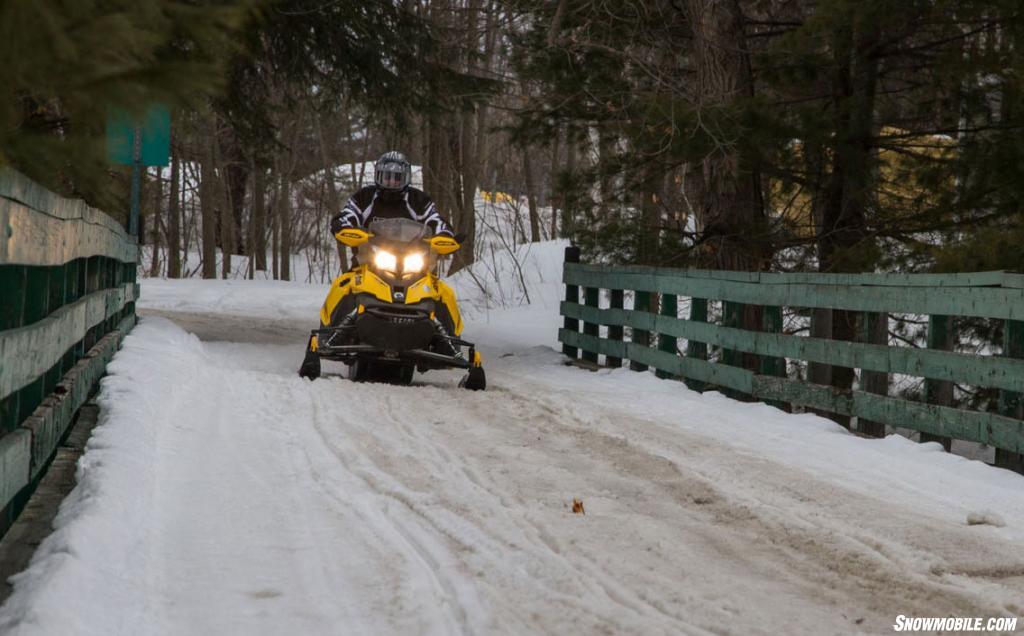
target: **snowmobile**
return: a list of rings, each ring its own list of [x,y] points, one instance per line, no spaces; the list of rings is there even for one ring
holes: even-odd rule
[[[459,246],[458,241],[443,235],[427,237],[425,224],[405,218],[374,219],[367,231],[355,228],[342,230],[337,236],[344,244],[358,248],[358,264],[334,280],[320,313],[321,328],[312,330],[300,375],[313,379],[319,377],[323,358],[348,364],[349,378],[357,382],[370,381],[409,385],[416,371],[455,368],[468,370],[459,386],[472,390],[485,390],[486,382],[481,356],[474,344],[460,339],[463,326],[453,290],[439,278],[439,257],[454,252]]]

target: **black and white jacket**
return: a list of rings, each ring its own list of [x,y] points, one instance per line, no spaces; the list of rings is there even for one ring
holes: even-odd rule
[[[333,234],[345,228],[368,228],[371,221],[376,218],[407,218],[424,223],[436,234],[454,236],[454,233],[445,219],[439,214],[433,201],[421,190],[411,187],[399,192],[386,191],[371,185],[360,189],[350,198],[340,213],[331,219],[331,230]]]

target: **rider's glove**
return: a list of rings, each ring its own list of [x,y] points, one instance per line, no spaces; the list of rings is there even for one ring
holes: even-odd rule
[[[443,255],[451,254],[452,253],[460,248],[460,243],[453,237],[445,235],[437,235],[430,239],[429,241],[431,249],[437,253]]]
[[[357,228],[347,228],[342,229],[335,233],[337,240],[350,247],[356,247],[368,241],[372,235],[364,230]]]

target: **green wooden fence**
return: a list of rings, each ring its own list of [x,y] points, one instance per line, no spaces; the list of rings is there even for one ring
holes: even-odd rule
[[[558,336],[566,355],[593,364],[603,354],[606,366],[619,366],[628,359],[633,370],[655,369],[660,377],[679,377],[696,391],[714,387],[736,397],[750,396],[783,408],[795,405],[845,418],[858,417],[859,430],[873,435],[883,434],[885,425],[920,431],[924,440],[963,440],[987,444],[996,449],[996,464],[1020,470],[1024,439],[1024,275],[1001,272],[950,274],[790,274],[580,265],[576,248],[567,248],[563,277],[567,297],[560,307],[565,323]],[[855,342],[782,333],[783,309],[854,311],[862,336]],[[1003,341],[1000,355],[975,355],[950,350],[952,317],[975,317],[1002,321]],[[891,314],[930,316],[928,348],[889,346],[884,324],[881,341],[866,336]],[[860,384],[847,390],[787,377],[787,360],[862,370]],[[984,412],[952,407],[953,383],[999,390],[999,412]],[[914,401],[889,394],[888,373],[925,378],[925,401]],[[764,318],[759,331],[744,329],[740,316],[748,305]],[[708,301],[722,302],[720,324],[708,321]],[[689,318],[678,318],[677,302],[689,298]],[[623,292],[632,292],[633,309],[623,309]],[[722,350],[716,361],[709,360],[709,347]],[[609,298],[606,308],[599,306],[601,297]]]
[[[89,398],[124,335],[135,323],[137,243],[116,221],[80,201],[61,198],[11,170],[0,168],[0,510],[0,536],[10,526],[48,465],[80,406]]]

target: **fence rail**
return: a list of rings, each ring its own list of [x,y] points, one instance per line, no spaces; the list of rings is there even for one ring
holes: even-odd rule
[[[0,168],[0,510],[0,536],[4,532],[26,502],[81,405],[88,399],[123,337],[135,322],[137,244],[116,221],[80,201],[59,197],[12,170]]]
[[[567,298],[560,306],[565,325],[558,333],[566,355],[595,365],[603,355],[605,365],[616,367],[629,359],[632,370],[654,369],[660,377],[680,377],[693,389],[720,388],[739,396],[749,396],[783,408],[798,406],[857,420],[863,433],[884,435],[884,425],[920,431],[924,440],[948,441],[956,439],[987,444],[996,449],[996,464],[1021,470],[1024,450],[1024,414],[1021,397],[1024,392],[1024,275],[1002,272],[951,274],[784,274],[603,266],[578,263],[577,248],[567,248],[563,277]],[[856,342],[782,333],[784,307],[811,313],[841,310],[853,316],[858,326]],[[1002,355],[982,355],[951,351],[955,318],[986,318],[1002,322]],[[889,345],[886,325],[891,314],[929,316],[928,348]],[[860,383],[844,389],[787,376],[787,361],[801,361],[823,368],[860,369]],[[998,413],[953,407],[954,384],[999,390]],[[916,401],[889,394],[889,374],[925,378],[925,401]],[[708,302],[721,301],[720,322],[708,322]],[[752,305],[761,322],[755,330],[742,318]],[[689,298],[689,318],[678,317],[679,299]],[[709,360],[709,348],[721,350],[717,361]],[[633,296],[633,308],[624,307],[626,296]],[[882,340],[876,337],[881,320]]]

